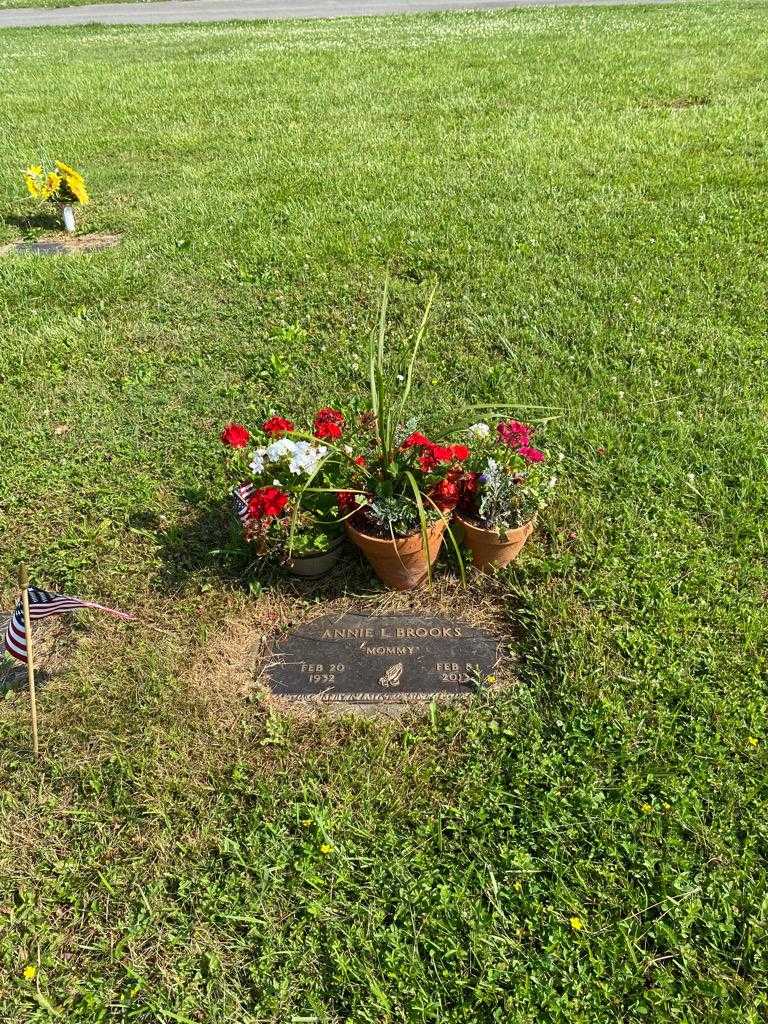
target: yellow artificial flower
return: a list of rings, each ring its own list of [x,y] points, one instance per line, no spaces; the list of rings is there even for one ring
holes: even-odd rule
[[[30,174],[24,174],[24,180],[27,188],[30,194],[35,198],[41,198],[41,189],[38,180]]]
[[[62,178],[55,172],[51,171],[46,176],[42,191],[43,198],[49,199],[57,193],[62,183]]]
[[[83,177],[80,173],[70,166],[60,161],[55,161],[55,165],[61,174],[66,185],[74,197],[76,201],[83,205],[89,203],[89,197]]]
[[[583,923],[580,917],[576,916],[571,916],[569,920],[570,920],[570,924],[573,930],[578,931],[583,929]]]
[[[37,971],[36,967],[32,965],[27,965],[23,971],[23,976],[26,980],[31,981],[36,977]]]
[[[55,161],[55,166],[64,176],[79,179],[82,183],[83,179],[81,174],[72,167],[60,161]]]
[[[333,850],[333,846],[327,843],[323,843],[320,847],[320,852],[325,855],[330,854]]]

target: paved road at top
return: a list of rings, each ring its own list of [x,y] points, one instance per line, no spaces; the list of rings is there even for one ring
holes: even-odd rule
[[[21,27],[94,24],[148,24],[296,18],[332,18],[348,16],[438,11],[479,10],[542,6],[585,6],[608,3],[615,4],[635,3],[639,0],[153,0],[145,3],[92,4],[76,7],[49,9],[26,8],[0,11],[0,27]],[[641,0],[646,3],[664,3],[670,0]]]

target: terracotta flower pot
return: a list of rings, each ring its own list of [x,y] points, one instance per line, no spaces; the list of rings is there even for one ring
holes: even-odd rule
[[[345,525],[350,540],[363,551],[379,579],[389,587],[396,590],[407,590],[417,587],[427,578],[428,567],[434,564],[442,543],[446,522],[441,520],[430,527],[427,532],[429,563],[425,557],[422,534],[418,531],[406,537],[393,540],[378,538],[359,531],[346,520]]]
[[[328,551],[310,555],[293,557],[287,564],[287,568],[293,575],[305,578],[317,578],[330,571],[340,559],[344,537],[339,537],[331,546]]]
[[[484,529],[455,513],[455,519],[463,528],[465,542],[472,552],[474,567],[481,569],[488,567],[502,568],[506,566],[517,557],[534,528],[535,517],[521,527],[502,531],[501,536],[498,531]]]

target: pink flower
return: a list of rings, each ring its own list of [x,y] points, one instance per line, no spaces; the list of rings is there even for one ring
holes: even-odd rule
[[[529,446],[531,442],[534,431],[533,427],[516,420],[501,421],[497,427],[497,431],[502,442],[509,447],[517,449]]]
[[[534,447],[527,445],[519,448],[518,453],[527,461],[533,463],[545,461],[545,453]]]

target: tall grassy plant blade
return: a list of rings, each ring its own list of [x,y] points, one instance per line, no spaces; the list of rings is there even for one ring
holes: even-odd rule
[[[431,584],[431,569],[429,547],[428,524],[419,486],[415,478],[411,472],[407,470],[404,475],[408,481],[413,493],[419,516],[420,529],[422,538],[422,545],[425,559],[428,583]]]
[[[395,423],[403,423],[405,418],[404,413],[411,390],[414,367],[418,352],[425,333],[437,287],[437,282],[435,282],[429,295],[419,329],[415,337],[398,412]]]
[[[427,494],[426,496],[427,500],[430,504],[439,514],[446,524],[446,532],[456,556],[462,585],[466,589],[466,575],[463,557],[459,545],[455,538],[451,529],[449,519],[445,514]]]
[[[385,277],[381,301],[377,339],[371,338],[369,358],[369,367],[371,391],[371,404],[377,438],[385,463],[388,459],[388,432],[386,412],[387,403],[386,390],[384,378],[384,345],[386,333],[386,322],[389,292],[389,273]]]

